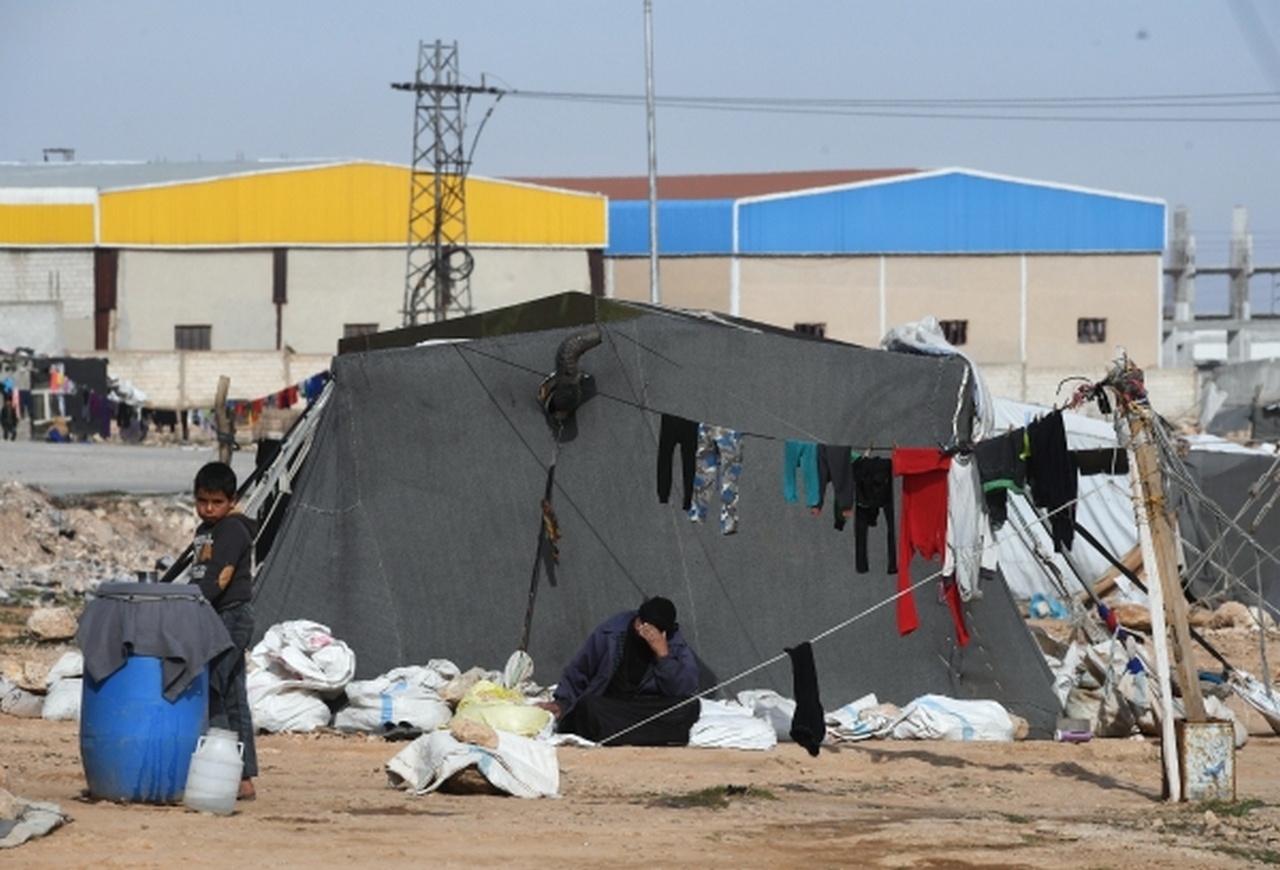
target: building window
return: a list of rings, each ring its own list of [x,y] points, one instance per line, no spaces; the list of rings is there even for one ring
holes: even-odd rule
[[[176,350],[211,350],[211,325],[175,325],[174,330],[174,346]]]
[[[378,323],[349,323],[344,325],[343,330],[343,338],[347,339],[360,336],[374,334],[378,332]]]
[[[967,320],[943,320],[939,322],[939,326],[947,342],[953,346],[960,346],[967,343]]]
[[[1080,318],[1077,322],[1077,343],[1102,343],[1106,341],[1106,318]]]
[[[825,323],[796,323],[794,327],[795,331],[801,334],[819,338],[825,337]]]

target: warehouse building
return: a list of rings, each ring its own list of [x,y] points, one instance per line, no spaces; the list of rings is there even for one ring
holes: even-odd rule
[[[674,306],[711,309],[872,347],[895,325],[935,316],[950,339],[978,363],[1042,369],[1102,370],[1122,344],[1132,358],[1158,366],[1162,324],[1161,297],[1166,205],[1162,200],[1008,177],[964,169],[931,170],[891,169],[874,171],[663,177],[657,182],[661,302]],[[605,253],[608,294],[631,300],[650,300],[647,178],[529,178],[534,183],[601,193],[609,198],[610,238]]]
[[[409,167],[361,161],[306,161],[281,163],[22,164],[0,165],[0,347],[26,346],[43,353],[194,350],[235,351],[292,350],[301,354],[331,354],[343,336],[402,325],[411,185]],[[606,245],[606,203],[602,196],[474,177],[467,180],[467,238],[474,260],[474,306],[489,309],[563,290],[591,290],[591,261]]]
[[[1066,374],[1101,375],[1120,346],[1149,370],[1159,366],[1166,207],[1161,200],[958,169],[885,169],[660,177],[658,214],[661,303],[677,307],[715,311],[856,344],[875,346],[890,327],[933,316],[951,341],[990,373],[1000,394],[1042,403],[1057,399],[1050,389]],[[42,353],[103,356],[166,407],[206,404],[211,370],[233,370],[245,393],[274,391],[322,367],[341,339],[402,326],[411,168],[365,161],[292,161],[276,163],[25,164],[0,166],[0,348],[31,347]],[[470,280],[472,309],[481,312],[571,289],[640,302],[650,299],[648,181],[645,177],[501,179],[470,177],[466,187],[467,240],[475,261]],[[1179,388],[1178,409],[1196,392],[1193,372]]]

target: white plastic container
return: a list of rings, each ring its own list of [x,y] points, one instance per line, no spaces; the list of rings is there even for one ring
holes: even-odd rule
[[[243,745],[237,741],[235,733],[226,729],[211,728],[199,740],[190,762],[183,800],[185,806],[194,810],[230,816],[234,810],[243,767]]]

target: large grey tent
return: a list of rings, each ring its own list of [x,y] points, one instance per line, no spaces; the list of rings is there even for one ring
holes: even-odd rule
[[[1224,600],[1237,600],[1253,606],[1259,603],[1259,594],[1275,619],[1280,613],[1280,511],[1275,503],[1280,499],[1280,459],[1266,452],[1226,444],[1213,449],[1191,449],[1180,463],[1190,485],[1181,485],[1176,476],[1173,487],[1188,569],[1198,567],[1194,574],[1184,578],[1184,584],[1195,597],[1215,605]]]
[[[259,575],[256,607],[259,630],[289,618],[321,621],[354,649],[361,677],[443,656],[465,666],[499,667],[521,643],[536,569],[537,583],[528,644],[540,681],[549,684],[595,624],[653,594],[671,597],[710,686],[745,674],[724,689],[772,688],[791,695],[791,671],[783,650],[812,638],[823,703],[830,710],[870,692],[899,705],[925,693],[996,700],[1028,720],[1036,736],[1051,734],[1059,709],[1045,663],[1001,580],[991,581],[965,611],[973,642],[962,648],[934,581],[915,590],[921,627],[905,637],[897,632],[884,521],[869,530],[869,573],[856,573],[853,522],[836,531],[829,492],[821,515],[783,499],[784,450],[787,439],[839,444],[886,457],[894,447],[941,447],[965,436],[971,411],[967,365],[957,357],[926,357],[862,348],[717,316],[565,293],[498,312],[346,341],[332,364],[333,388],[277,537]],[[661,415],[725,426],[744,432],[737,533],[722,534],[714,501],[708,522],[693,523],[683,509],[678,450],[670,502],[656,495]],[[577,368],[590,376],[584,400],[559,437],[536,395],[564,343],[597,326],[603,341],[580,357]],[[559,531],[558,564],[544,565],[537,557],[549,471],[554,466],[550,505]],[[941,567],[914,559],[912,579],[926,579]]]

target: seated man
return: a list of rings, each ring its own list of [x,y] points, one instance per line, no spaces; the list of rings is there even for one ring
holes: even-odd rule
[[[696,700],[677,706],[698,692],[698,668],[695,657],[679,631],[673,602],[657,596],[643,602],[637,610],[620,612],[599,625],[565,668],[548,708],[556,715],[558,732],[577,734],[590,740],[621,745],[687,745],[690,731],[701,710]]]

